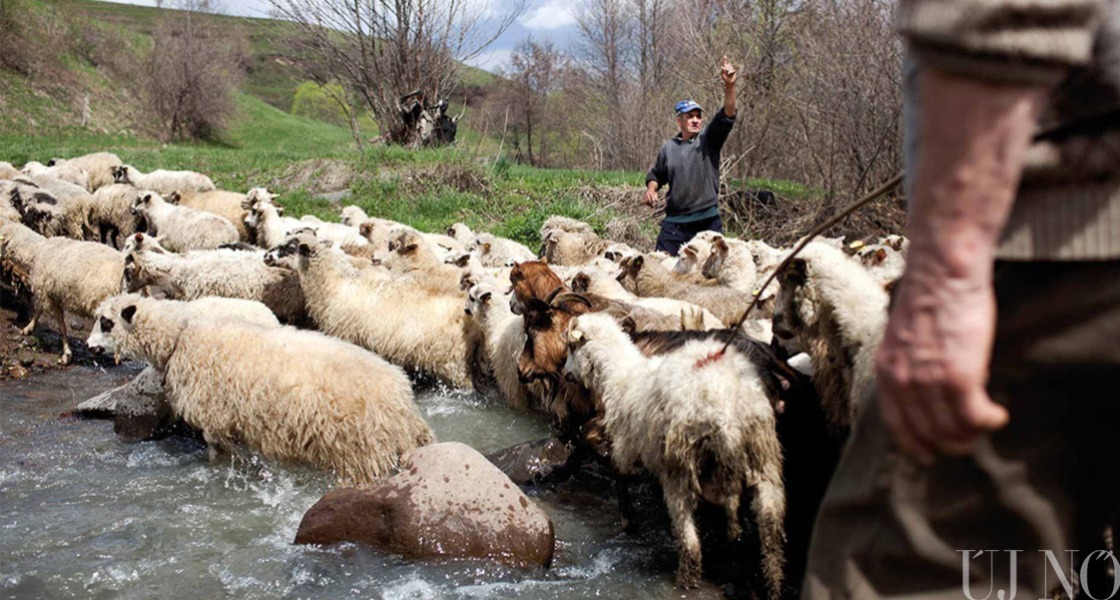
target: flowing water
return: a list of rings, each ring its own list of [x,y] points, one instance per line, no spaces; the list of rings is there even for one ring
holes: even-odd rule
[[[505,598],[682,598],[671,584],[675,561],[668,533],[660,530],[629,536],[620,531],[617,507],[604,482],[584,476],[550,489],[526,490],[553,519],[558,543],[552,569],[516,570],[485,561],[410,561],[351,544],[326,549],[292,545],[302,514],[332,486],[326,474],[274,464],[250,455],[209,460],[205,447],[184,437],[138,444],[120,443],[109,421],[80,420],[59,416],[86,398],[127,381],[139,371],[132,366],[106,370],[76,367],[0,385],[0,598],[7,600],[69,598],[360,598],[364,599]],[[514,411],[474,393],[431,390],[418,393],[417,402],[441,441],[462,441],[484,453],[547,435],[547,429],[536,416]],[[711,588],[687,596],[719,597]]]

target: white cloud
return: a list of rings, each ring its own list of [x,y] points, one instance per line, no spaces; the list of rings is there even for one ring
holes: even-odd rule
[[[509,65],[510,58],[512,54],[512,49],[508,48],[500,49],[487,50],[468,60],[467,64],[495,73]]]
[[[576,23],[576,17],[574,13],[574,0],[546,0],[542,5],[527,12],[519,21],[524,28],[531,30],[545,30],[562,28]]]

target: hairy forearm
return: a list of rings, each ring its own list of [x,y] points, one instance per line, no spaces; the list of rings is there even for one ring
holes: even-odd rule
[[[735,117],[737,108],[736,105],[736,90],[734,84],[728,85],[725,84],[724,89],[724,101],[723,108],[724,114],[730,117]]]
[[[988,282],[997,245],[1015,196],[1023,163],[1046,91],[1042,86],[994,83],[964,78],[927,68],[919,76],[919,95],[921,118],[919,126],[920,148],[912,190],[910,228],[911,244],[909,262],[919,268],[932,268],[949,278]]]

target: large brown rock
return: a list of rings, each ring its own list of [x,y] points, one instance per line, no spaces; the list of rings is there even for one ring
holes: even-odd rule
[[[518,485],[531,485],[562,480],[570,476],[573,470],[573,447],[554,437],[526,442],[489,454],[485,457]]]
[[[296,535],[296,544],[364,543],[407,557],[492,558],[508,564],[527,566],[549,566],[553,557],[555,538],[551,519],[499,470],[473,449],[461,443],[442,443],[419,448],[407,456],[401,473],[365,489],[343,488],[332,490],[306,512]]]

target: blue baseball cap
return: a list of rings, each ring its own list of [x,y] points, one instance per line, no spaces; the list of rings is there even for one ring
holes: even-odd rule
[[[675,105],[675,112],[677,116],[685,114],[694,110],[699,110],[703,113],[703,110],[701,106],[693,100],[689,99],[690,100],[682,100]]]

